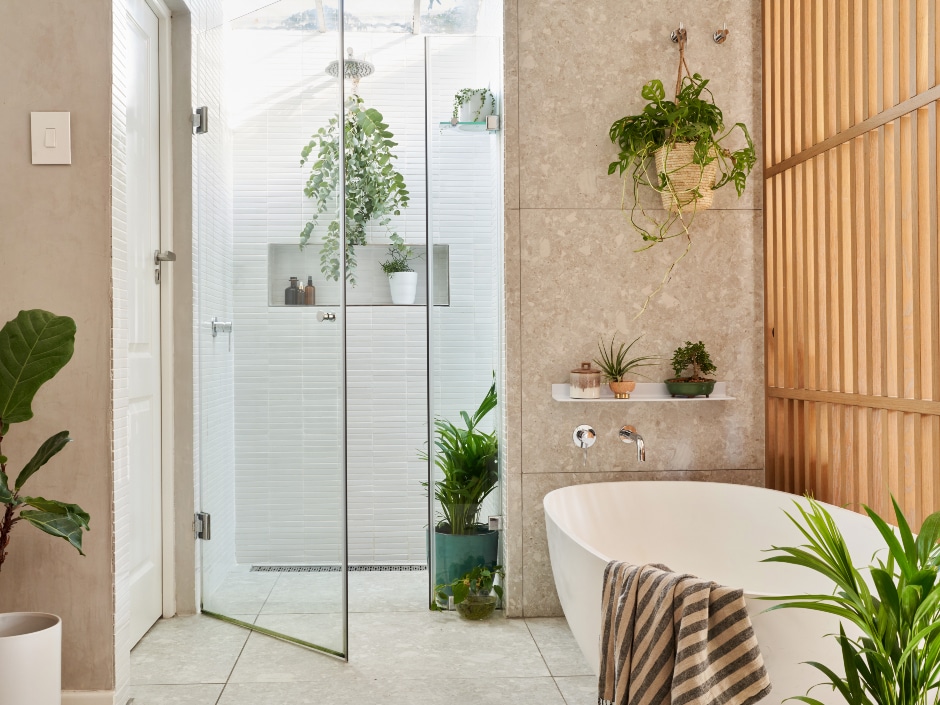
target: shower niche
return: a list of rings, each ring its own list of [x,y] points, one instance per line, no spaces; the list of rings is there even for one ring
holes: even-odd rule
[[[321,271],[319,248],[314,244],[302,250],[295,244],[269,244],[267,253],[268,263],[268,284],[267,291],[269,307],[285,307],[285,291],[292,277],[298,277],[302,288],[310,276],[316,289],[316,305],[306,307],[338,306],[340,302],[340,282],[327,279]],[[388,281],[379,263],[387,258],[387,245],[364,245],[356,248],[357,266],[354,271],[355,285],[346,286],[346,306],[393,306]],[[435,244],[432,253],[432,303],[436,306],[450,306],[450,245]],[[418,286],[414,306],[424,306],[427,302],[427,247],[422,244],[410,246],[418,256],[413,265],[418,275]]]

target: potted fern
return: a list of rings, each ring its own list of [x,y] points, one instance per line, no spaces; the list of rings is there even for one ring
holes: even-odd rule
[[[627,359],[632,346],[643,336],[638,336],[628,345],[622,343],[615,350],[615,343],[616,335],[611,340],[609,346],[601,340],[598,345],[600,357],[594,361],[600,369],[616,399],[629,399],[631,392],[635,390],[636,381],[625,379],[626,375],[631,373],[638,367],[654,365],[659,358],[652,356],[644,356]]]
[[[53,378],[72,357],[76,327],[73,319],[41,310],[22,311],[0,329],[0,444],[8,437],[14,424],[25,422],[33,417],[32,403],[35,395],[43,384]],[[59,705],[61,697],[61,620],[56,615],[20,612],[0,614],[0,678],[5,702],[39,705]],[[89,515],[78,505],[25,494],[25,483],[71,441],[68,431],[60,431],[42,443],[31,459],[24,463],[11,484],[12,462],[0,449],[0,506],[4,507],[0,526],[0,570],[7,556],[12,530],[23,521],[48,534],[65,540],[83,555],[82,546],[83,532],[89,529]]]
[[[393,242],[388,246],[387,255],[388,259],[380,263],[382,270],[388,277],[392,302],[397,305],[410,305],[415,303],[418,276],[411,266],[411,262],[419,257],[410,246],[406,245],[400,236],[396,235],[392,238]]]
[[[716,382],[706,376],[716,371],[717,367],[713,363],[702,341],[695,343],[687,341],[685,345],[678,348],[674,351],[671,364],[676,377],[665,380],[667,391],[674,397],[693,397],[703,395],[709,397],[713,390]],[[681,376],[684,371],[688,371],[687,375]]]
[[[868,506],[863,507],[885,541],[887,555],[876,554],[871,565],[860,570],[854,566],[846,541],[834,520],[822,504],[808,497],[808,510],[797,504],[799,516],[787,515],[807,541],[799,547],[772,547],[773,555],[765,561],[787,563],[817,572],[833,583],[834,593],[766,598],[783,601],[769,609],[808,609],[836,615],[841,619],[839,633],[832,636],[839,644],[843,662],[841,675],[825,664],[810,662],[827,680],[819,685],[828,685],[849,704],[920,705],[939,702],[937,689],[940,673],[940,511],[926,518],[915,536],[897,503],[892,498],[897,526],[892,527]],[[808,694],[795,694],[791,699],[814,705],[823,704]],[[845,633],[844,622],[855,626],[861,636],[851,637]]]
[[[496,566],[498,549],[498,532],[490,530],[478,520],[482,503],[497,486],[499,477],[497,464],[498,444],[495,432],[482,432],[478,427],[488,413],[496,407],[497,396],[495,380],[472,416],[465,411],[460,412],[462,427],[444,419],[435,419],[436,433],[434,463],[441,477],[434,482],[434,495],[439,505],[441,514],[435,528],[435,584],[448,585],[478,565]],[[420,458],[428,460],[427,454],[421,453]]]

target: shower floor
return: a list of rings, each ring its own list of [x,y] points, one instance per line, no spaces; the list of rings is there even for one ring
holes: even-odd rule
[[[483,623],[461,621],[455,613],[432,613],[427,608],[427,571],[350,572],[349,576],[349,663],[206,616],[182,617],[159,621],[133,650],[131,660],[132,705],[346,705],[381,702],[388,705],[448,705],[457,701],[522,705],[590,705],[597,702],[596,684],[563,618],[506,619],[501,612]],[[207,599],[207,609],[329,646],[340,642],[339,573],[252,573],[245,567],[230,574],[221,589]]]

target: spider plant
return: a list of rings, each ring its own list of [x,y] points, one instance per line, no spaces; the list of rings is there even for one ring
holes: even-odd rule
[[[611,340],[608,347],[602,339],[598,344],[600,358],[594,360],[602,372],[607,381],[616,382],[624,381],[624,377],[639,367],[655,365],[659,358],[655,356],[643,356],[630,359],[627,358],[633,346],[643,335],[636,337],[629,345],[622,343],[615,349],[615,335]],[[644,377],[641,373],[633,372]]]
[[[842,623],[835,638],[841,647],[844,675],[838,674],[829,666],[816,662],[809,662],[828,679],[827,683],[852,705],[923,705],[940,702],[940,586],[937,579],[940,560],[940,512],[927,516],[916,538],[897,503],[892,498],[897,524],[896,530],[869,507],[863,507],[887,544],[886,560],[875,557],[867,569],[871,582],[854,566],[845,539],[829,513],[821,504],[809,498],[809,510],[797,504],[800,518],[786,513],[808,542],[798,547],[772,547],[777,554],[765,560],[804,567],[826,576],[836,587],[832,595],[795,595],[778,598],[784,601],[770,609],[797,608],[830,613],[859,628],[861,637],[848,637]],[[792,697],[811,705],[821,705],[820,701],[807,694]]]
[[[459,535],[476,533],[476,521],[482,502],[496,487],[498,480],[498,468],[496,462],[498,448],[496,432],[486,433],[479,431],[477,427],[486,415],[496,406],[497,400],[495,380],[472,416],[465,411],[460,412],[465,428],[460,427],[445,419],[435,419],[437,453],[433,460],[443,477],[434,483],[435,496],[440,505],[443,516],[435,528],[438,532]],[[428,456],[422,452],[421,457],[426,460]]]

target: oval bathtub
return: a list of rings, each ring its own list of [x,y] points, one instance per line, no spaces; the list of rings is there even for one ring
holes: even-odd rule
[[[773,686],[773,693],[763,702],[780,702],[786,697],[803,694],[824,677],[804,661],[818,660],[841,671],[841,660],[835,640],[826,636],[838,631],[838,621],[828,615],[804,610],[765,611],[773,604],[756,598],[762,596],[832,592],[832,585],[811,571],[783,564],[760,562],[770,545],[793,546],[805,541],[783,512],[794,510],[796,496],[762,488],[717,483],[674,481],[628,481],[572,486],[553,491],[544,497],[549,552],[557,591],[570,628],[594,672],[598,673],[602,583],[606,563],[615,559],[635,564],[660,563],[677,572],[687,573],[744,590],[748,609]],[[875,551],[884,547],[883,541],[868,517],[825,504],[846,537],[856,565],[867,565]],[[842,703],[827,686],[813,690],[813,696],[827,703]]]

